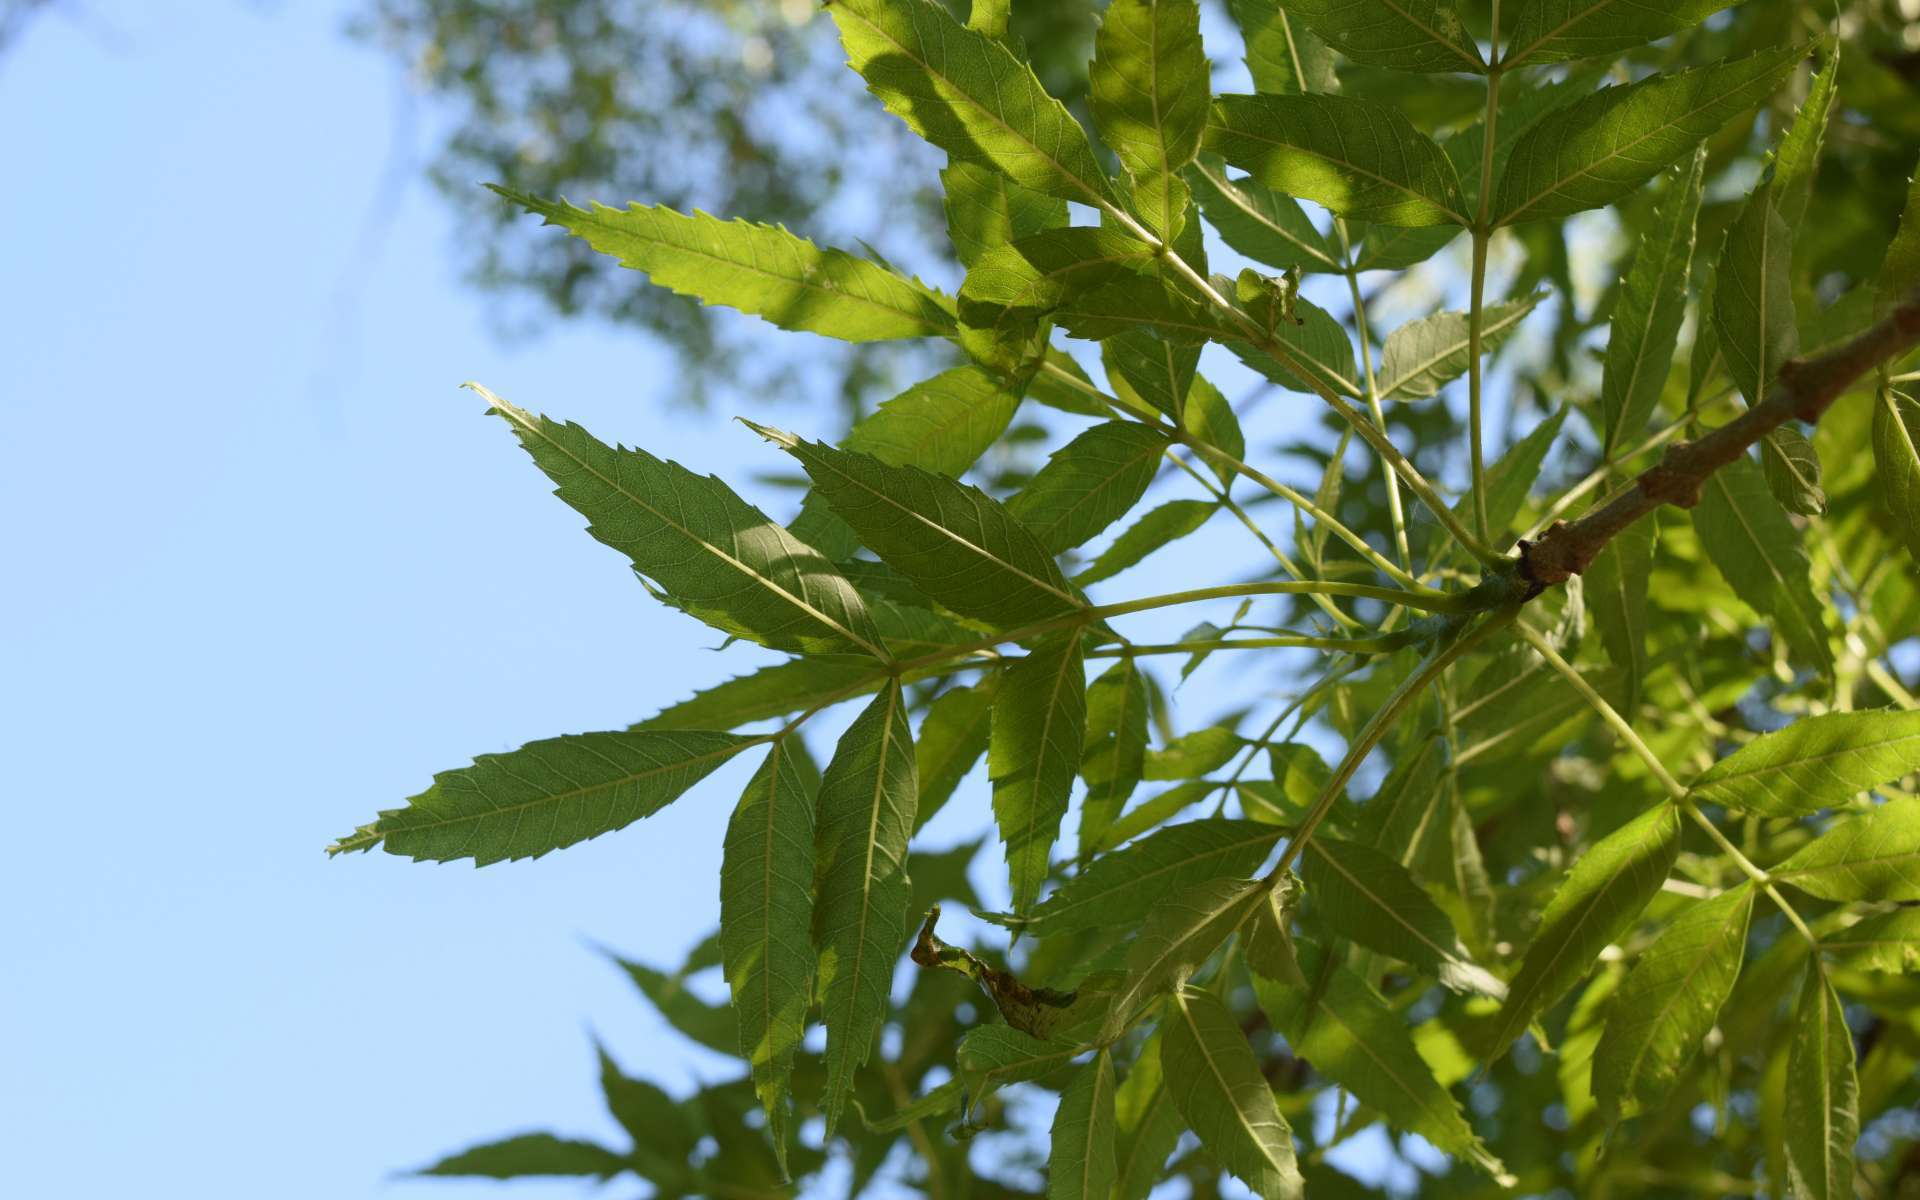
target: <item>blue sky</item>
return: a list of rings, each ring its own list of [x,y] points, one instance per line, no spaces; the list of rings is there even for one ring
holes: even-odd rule
[[[561,732],[619,727],[758,660],[650,601],[618,558],[589,538],[462,379],[731,479],[783,464],[726,414],[677,407],[667,358],[636,333],[583,322],[503,345],[452,264],[448,213],[412,171],[378,226],[366,221],[389,167],[398,82],[389,62],[339,37],[343,6],[100,3],[83,23],[47,17],[0,64],[0,222],[0,405],[7,417],[0,499],[8,513],[0,663],[10,860],[1,875],[0,1192],[20,1196],[491,1196],[494,1186],[391,1181],[388,1173],[484,1137],[531,1127],[613,1136],[594,1088],[589,1026],[634,1070],[680,1088],[729,1068],[673,1038],[588,942],[672,963],[715,922],[721,829],[751,763],[738,763],[643,825],[540,861],[490,868],[415,865],[384,855],[327,862],[322,846],[471,756]],[[1247,666],[1218,659],[1183,695],[1206,717],[1207,675],[1245,687]],[[1205,546],[1168,558],[1169,570],[1219,582]],[[1297,397],[1269,403],[1268,437],[1306,411]],[[583,1194],[564,1181],[511,1189],[529,1198]],[[977,791],[955,819],[979,827],[985,800]],[[807,427],[806,404],[770,414]]]

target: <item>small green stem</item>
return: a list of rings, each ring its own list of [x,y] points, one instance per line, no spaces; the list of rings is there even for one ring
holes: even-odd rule
[[[1309,578],[1266,534],[1252,519],[1242,506],[1232,499],[1227,491],[1215,486],[1207,476],[1171,450],[1170,446],[1166,456],[1199,483],[1219,504],[1233,515],[1255,536],[1277,561],[1282,569],[1298,581]],[[1361,623],[1343,611],[1325,594],[1314,593],[1312,597],[1317,606],[1343,627],[1359,628]]]
[[[1406,646],[1408,639],[1395,635],[1373,638],[1329,638],[1299,635],[1285,635],[1268,637],[1231,639],[1199,639],[1167,643],[1139,643],[1124,647],[1101,647],[1087,652],[1088,657],[1140,656],[1210,652],[1219,650],[1274,649],[1303,648],[1362,654],[1385,653]]]
[[[1515,625],[1521,637],[1580,694],[1601,718],[1644,763],[1669,794],[1672,802],[1705,833],[1756,886],[1762,890],[1817,952],[1819,941],[1794,908],[1776,889],[1767,873],[1756,865],[1736,846],[1693,804],[1687,789],[1671,773],[1651,748],[1613,707],[1541,634],[1523,621]]]
[[[1357,279],[1358,273],[1353,264],[1349,235],[1344,218],[1335,218],[1334,226],[1341,240],[1343,272],[1349,286],[1353,314],[1361,352],[1366,399],[1370,414],[1377,428],[1385,435],[1387,428],[1373,364],[1370,329],[1364,300]],[[1411,557],[1405,518],[1398,478],[1391,466],[1383,461],[1388,508],[1400,564],[1411,570]]]
[[[1275,868],[1266,876],[1270,882],[1280,879],[1304,849],[1316,829],[1329,813],[1362,761],[1369,755],[1423,691],[1453,663],[1519,616],[1520,608],[1516,603],[1492,611],[1470,628],[1431,651],[1401,683],[1357,735],[1305,817],[1301,820]]]

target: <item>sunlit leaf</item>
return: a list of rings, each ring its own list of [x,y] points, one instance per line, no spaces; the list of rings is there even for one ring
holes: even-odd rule
[[[1920,900],[1920,798],[1904,797],[1883,803],[1843,820],[1770,871],[1771,877],[1820,898],[1837,901],[1866,900],[1889,901]]]
[[[1197,0],[1112,0],[1102,17],[1089,76],[1093,114],[1103,140],[1113,149],[1133,180],[1132,198],[1141,219],[1161,237],[1170,237],[1184,210],[1188,194],[1178,172],[1194,157],[1205,122],[1209,87],[1207,58],[1201,44]]]
[[[725,221],[700,212],[687,216],[664,206],[631,205],[624,210],[593,204],[589,210],[497,187],[500,194],[632,268],[644,271],[653,283],[708,304],[725,306],[758,316],[783,329],[807,331],[852,341],[945,336],[953,331],[953,317],[944,299],[918,280],[901,277],[880,264],[831,248],[823,248],[782,228],[739,220]]]
[[[1378,368],[1378,393],[1382,399],[1414,399],[1436,395],[1442,386],[1466,373],[1470,364],[1469,318],[1467,313],[1444,311],[1404,324],[1388,335]],[[1492,354],[1519,326],[1546,294],[1536,293],[1520,300],[1488,306],[1483,314],[1481,344],[1483,353]]]
[[[1700,502],[1691,511],[1702,549],[1742,600],[1773,620],[1797,658],[1830,675],[1833,666],[1821,605],[1811,586],[1809,560],[1800,535],[1767,487],[1760,467],[1744,456],[1710,475],[1702,485]]]
[[[1497,978],[1472,962],[1448,918],[1399,862],[1374,848],[1323,835],[1309,840],[1300,856],[1301,875],[1316,915],[1334,932],[1434,974],[1444,984],[1458,990],[1502,996],[1506,990]]]
[[[1074,578],[1074,584],[1084,587],[1111,577],[1135,565],[1155,551],[1196,531],[1219,509],[1213,502],[1193,500],[1173,500],[1160,505],[1146,513],[1119,534],[1106,550],[1102,551],[1089,566]]]
[[[1283,0],[1286,12],[1306,23],[1318,35],[1355,62],[1410,71],[1479,72],[1486,68],[1477,46],[1462,19],[1454,0],[1378,0],[1372,3],[1353,3],[1348,0]]]
[[[1132,657],[1122,658],[1095,680],[1088,690],[1086,739],[1079,771],[1086,784],[1078,835],[1081,859],[1090,857],[1103,834],[1110,828],[1143,777],[1147,732],[1148,697],[1144,679]],[[1060,897],[1058,892],[1046,902],[1051,905]]]
[[[995,168],[956,158],[942,171],[948,232],[960,262],[969,267],[988,251],[1018,239],[1066,225],[1068,217],[1064,200],[1019,185]]]
[[[914,385],[885,402],[851,428],[845,443],[848,449],[868,454],[890,465],[912,465],[941,475],[960,476],[1006,431],[1020,400],[975,367],[958,367]]]
[[[1206,134],[1205,146],[1271,188],[1321,204],[1338,215],[1390,225],[1413,226],[1468,223],[1456,171],[1440,148],[1392,106],[1345,96],[1223,96],[1216,100]]]
[[[1914,563],[1920,563],[1920,404],[1911,395],[1884,387],[1877,392],[1872,429],[1872,443],[1880,501],[1893,520],[1893,524]]]
[[[1048,550],[1058,553],[1088,542],[1135,505],[1151,483],[1169,444],[1163,435],[1148,426],[1133,422],[1112,421],[1091,427],[1054,452],[1039,472],[1006,504],[1007,511],[1035,533]]]
[[[1688,29],[1738,0],[1679,0],[1675,3],[1656,6],[1632,0],[1524,0],[1511,8],[1502,67],[1514,67],[1524,62],[1544,63],[1627,51]]]
[[[1248,879],[1221,878],[1190,886],[1165,896],[1151,911],[1127,952],[1125,981],[1115,993],[1109,1017],[1099,1036],[1103,1041],[1118,1035],[1146,1000],[1179,986],[1225,941],[1252,912],[1266,886]]]
[[[1734,224],[1729,228],[1716,273],[1714,318],[1720,349],[1729,373],[1751,406],[1764,401],[1781,365],[1798,351],[1798,334],[1790,284],[1793,232],[1773,206],[1771,188],[1764,184],[1749,196]]]
[[[1616,994],[1604,1032],[1594,1053],[1592,1089],[1603,1115],[1611,1124],[1627,1110],[1656,1108],[1702,1044],[1732,988],[1742,962],[1755,893],[1749,883],[1743,883],[1713,899],[1697,902],[1682,913],[1643,954]]]
[[[1689,790],[1693,799],[1771,816],[1798,816],[1829,807],[1843,807],[1856,795],[1920,769],[1920,712],[1887,710],[1833,713],[1802,718],[1776,732],[1763,734],[1697,776]]]
[[[1493,209],[1495,224],[1546,220],[1605,205],[1624,197],[1734,118],[1748,112],[1770,94],[1804,53],[1800,47],[1784,47],[1723,63],[1606,88],[1542,118],[1516,144],[1495,194]]]
[[[1031,70],[1001,43],[956,21],[944,6],[923,0],[837,0],[827,9],[839,27],[850,65],[866,79],[870,92],[912,129],[955,159],[996,169],[1021,185],[1060,198],[1089,204],[1115,199],[1083,130],[1060,102],[1048,95]]]
[[[1241,29],[1246,48],[1246,62],[1257,92],[1280,94],[1311,92],[1331,93],[1340,90],[1332,56],[1323,42],[1298,21],[1276,0],[1228,0],[1231,14]]]

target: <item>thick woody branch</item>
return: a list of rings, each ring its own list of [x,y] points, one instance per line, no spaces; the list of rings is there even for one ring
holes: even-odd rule
[[[1863,374],[1920,343],[1920,287],[1908,292],[1885,319],[1844,343],[1818,355],[1784,362],[1765,401],[1696,441],[1674,445],[1659,463],[1641,474],[1628,491],[1572,522],[1555,522],[1536,542],[1520,542],[1520,574],[1536,589],[1563,583],[1571,575],[1582,574],[1606,543],[1630,525],[1666,503],[1689,509],[1698,502],[1703,484],[1715,472],[1743,455],[1750,447],[1791,418],[1815,424],[1837,398]]]

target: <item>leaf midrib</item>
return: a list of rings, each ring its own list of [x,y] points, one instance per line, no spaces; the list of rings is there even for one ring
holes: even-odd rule
[[[1379,388],[1380,396],[1391,398],[1397,389],[1430,370],[1450,355],[1468,350],[1471,344],[1469,337],[1462,337],[1447,344],[1445,349],[1419,360]],[[1496,321],[1486,324],[1482,331],[1483,340],[1493,334],[1500,332],[1525,319],[1537,305],[1537,297],[1525,301],[1512,303],[1518,305]]]
[[[1138,886],[1147,881],[1215,857],[1223,857],[1231,853],[1259,843],[1276,841],[1283,831],[1276,825],[1268,831],[1234,842],[1222,844],[1132,877],[1118,881],[1112,886],[1049,912],[1036,912],[1033,924],[1034,931],[1047,924],[1056,923],[1062,914],[1073,913],[1091,904],[1102,903],[1111,892]]]

